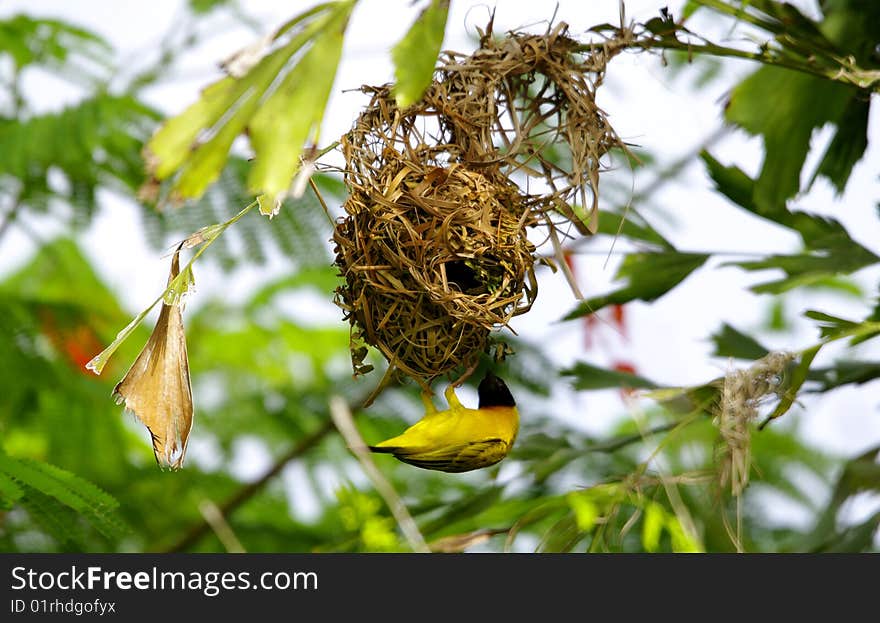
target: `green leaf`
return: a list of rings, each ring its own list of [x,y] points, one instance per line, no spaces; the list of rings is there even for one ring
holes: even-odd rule
[[[863,156],[868,144],[868,123],[870,107],[870,99],[861,99],[854,97],[849,102],[838,122],[838,128],[810,182],[810,186],[820,174],[828,179],[834,186],[838,194],[842,194],[854,166]]]
[[[808,310],[803,314],[807,317],[818,322],[823,340],[830,341],[852,336],[850,345],[854,345],[880,335],[880,319],[875,319],[873,314],[863,321],[859,322],[837,317],[820,311]]]
[[[699,155],[706,165],[708,174],[714,182],[718,191],[722,193],[736,205],[755,215],[796,231],[800,234],[805,246],[814,249],[846,248],[852,245],[859,246],[854,242],[840,222],[832,218],[796,211],[789,211],[784,204],[778,204],[772,209],[761,209],[754,200],[756,182],[736,166],[724,166],[708,152],[704,150]]]
[[[851,245],[836,245],[832,248],[818,249],[811,249],[809,253],[786,255],[773,255],[758,261],[733,262],[724,265],[734,265],[749,271],[757,271],[769,269],[781,269],[788,277],[755,285],[749,289],[757,293],[778,294],[799,287],[817,288],[827,284],[830,278],[842,273],[846,274],[854,272],[877,262],[879,258],[863,247],[851,241]]]
[[[9,54],[17,69],[22,69],[29,65],[39,65],[55,71],[67,71],[65,78],[75,77],[68,70],[74,61],[87,61],[75,63],[78,74],[86,67],[94,67],[109,68],[107,60],[111,55],[112,46],[96,33],[60,20],[32,17],[22,14],[0,21],[0,56]]]
[[[67,471],[46,463],[27,459],[13,459],[0,449],[0,472],[21,485],[32,488],[44,495],[52,498],[87,518],[97,529],[107,536],[116,536],[125,530],[123,523],[114,511],[120,505],[115,499],[91,483]]]
[[[256,163],[248,181],[255,195],[265,191],[273,197],[289,187],[305,142],[323,117],[323,111],[336,71],[343,30],[354,4],[353,0],[318,5],[291,20],[275,33],[276,40],[289,31],[294,33],[288,42],[266,56],[239,77],[226,77],[206,88],[199,100],[159,129],[146,146],[147,163],[152,174],[160,181],[178,172],[173,191],[183,198],[198,198],[219,175],[228,158],[229,149],[237,136],[248,128],[256,154]],[[307,46],[306,50],[291,64],[291,59]]]
[[[579,362],[571,368],[560,371],[561,375],[575,377],[574,388],[582,390],[591,390],[623,387],[653,389],[660,387],[655,383],[643,377],[626,372],[601,368],[583,362]]]
[[[248,179],[249,188],[256,193],[262,192],[273,198],[284,194],[290,186],[295,172],[300,166],[300,155],[306,142],[316,137],[335,77],[341,54],[344,33],[354,2],[341,3],[328,17],[312,39],[311,46],[268,98],[260,106],[248,125],[250,139],[256,153],[256,160]]]
[[[848,553],[859,553],[872,551],[875,537],[880,526],[880,512],[876,512],[863,522],[850,527],[845,528],[827,540],[814,551],[821,552]]]
[[[648,503],[644,511],[644,517],[642,525],[642,544],[646,551],[652,553],[658,551],[660,544],[660,539],[663,528],[666,521],[666,512],[658,503]]]
[[[10,510],[14,505],[25,493],[22,489],[14,480],[4,473],[0,472],[0,509],[5,510]]]
[[[820,0],[820,7],[825,17],[820,25],[821,32],[843,52],[853,56],[859,65],[877,65],[876,45],[880,38],[880,4],[869,0]]]
[[[880,446],[874,446],[856,457],[846,462],[835,484],[831,497],[817,521],[814,529],[803,541],[797,544],[800,550],[818,551],[836,548],[832,544],[839,542],[841,535],[836,529],[839,510],[849,498],[863,491],[880,491]]]
[[[163,124],[146,145],[145,152],[148,167],[153,175],[160,180],[165,179],[186,164],[191,168],[198,154],[204,161],[209,153],[214,160],[222,160],[216,171],[218,175],[226,154],[223,145],[228,149],[236,135],[244,129],[249,117],[247,110],[253,111],[276,76],[294,53],[307,43],[310,35],[314,33],[313,28],[296,35],[284,46],[263,58],[241,77],[226,77],[206,87],[198,100],[181,113]],[[328,4],[322,4],[307,11],[290,21],[297,24],[325,11]],[[174,188],[181,193],[179,179]],[[214,138],[196,140],[203,136]]]
[[[726,119],[754,135],[763,135],[765,155],[755,189],[754,200],[761,212],[772,212],[800,191],[800,175],[808,153],[813,130],[829,122],[840,123],[852,99],[859,97],[858,91],[849,86],[779,67],[763,66],[734,88],[725,112]],[[853,123],[843,134],[848,136],[855,132],[857,125]],[[830,161],[840,168],[841,157],[837,156]]]
[[[784,299],[780,297],[773,301],[770,308],[768,318],[766,322],[766,328],[773,331],[780,332],[787,330],[789,328],[790,324],[786,316],[786,311]]]
[[[740,359],[754,360],[759,359],[768,354],[769,350],[752,337],[742,333],[725,322],[719,332],[714,334],[710,337],[715,345],[713,356],[722,357],[732,357]]]
[[[591,314],[608,305],[623,304],[636,299],[650,302],[662,296],[677,285],[695,270],[704,264],[710,255],[693,253],[683,253],[672,251],[651,253],[636,253],[628,255],[624,260],[616,276],[619,279],[625,279],[628,283],[625,287],[608,294],[595,297],[581,303],[562,319],[568,320]]]
[[[813,310],[807,310],[804,314],[805,317],[815,320],[819,323],[821,337],[833,339],[848,335],[858,326],[858,322],[831,315],[824,312]]]
[[[582,532],[591,532],[601,514],[596,504],[585,496],[575,492],[571,492],[565,497],[574,513],[577,527]]]
[[[695,14],[698,9],[703,8],[698,0],[688,0],[685,4],[682,9],[682,20],[685,21]]]
[[[394,94],[399,107],[406,107],[418,101],[431,82],[436,61],[442,45],[449,6],[449,0],[431,0],[429,5],[424,9],[406,34],[392,49],[392,58],[395,68],[395,79]]]
[[[79,543],[83,541],[83,532],[81,524],[77,520],[77,513],[70,508],[61,504],[55,499],[32,487],[25,486],[26,493],[21,500],[21,505],[32,519],[37,528],[48,534],[61,543]]]
[[[749,16],[756,20],[761,27],[773,33],[787,35],[781,40],[782,45],[794,46],[803,43],[808,43],[819,49],[833,51],[833,46],[822,34],[816,22],[803,14],[792,4],[775,0],[749,0],[738,7],[738,14],[742,15],[744,11],[749,11]]]
[[[825,290],[855,298],[861,300],[865,295],[860,285],[852,279],[841,277],[828,276],[815,279],[808,287],[818,290]]]
[[[670,534],[671,544],[673,552],[678,553],[704,553],[705,550],[701,543],[686,531],[677,517],[669,514],[666,527]]]
[[[753,199],[756,183],[737,167],[725,167],[707,152],[700,154],[718,190],[740,206],[756,215],[797,231],[802,237],[805,247],[805,252],[789,255],[773,255],[758,261],[734,262],[725,265],[733,265],[752,271],[776,268],[787,273],[785,278],[752,286],[753,292],[778,294],[797,287],[822,287],[838,275],[851,273],[878,262],[880,258],[871,251],[854,241],[839,221],[822,216],[788,211],[782,202],[770,208],[761,209]]]
[[[228,4],[230,0],[188,0],[189,6],[193,13],[200,14],[208,13],[222,5]]]
[[[32,116],[24,120],[0,119],[0,181],[8,175],[24,181],[18,200],[25,206],[43,211],[53,210],[56,204],[64,204],[59,213],[64,221],[70,220],[71,207],[76,223],[84,225],[88,223],[95,209],[97,188],[103,186],[131,195],[144,181],[143,165],[137,155],[158,118],[157,113],[132,96],[115,96],[99,92],[59,111]],[[48,183],[51,175],[55,183]]]
[[[631,209],[626,211],[624,220],[624,213],[620,213],[609,211],[602,212],[599,219],[597,233],[612,236],[622,236],[632,239],[655,244],[665,250],[674,251],[673,245],[660,234],[644,219]]]
[[[824,392],[834,388],[849,384],[861,385],[880,378],[880,362],[872,361],[840,361],[829,367],[811,369],[807,380],[818,383],[819,387],[814,391]]]
[[[573,513],[569,513],[564,516],[554,524],[544,533],[543,538],[537,549],[541,553],[565,553],[570,552],[585,535],[578,527],[577,521]]]
[[[666,409],[674,413],[685,414],[704,413],[715,414],[720,400],[720,391],[722,379],[717,379],[711,382],[699,386],[680,388],[662,388],[650,392],[645,396],[658,402]]]
[[[717,190],[727,197],[735,204],[755,214],[771,220],[780,212],[786,212],[784,205],[778,205],[772,210],[760,210],[754,200],[755,188],[755,181],[740,168],[732,165],[724,166],[709,152],[704,150],[699,154],[707,168],[710,177],[714,182]]]

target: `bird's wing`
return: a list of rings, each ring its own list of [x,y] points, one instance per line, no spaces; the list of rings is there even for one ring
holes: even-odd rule
[[[491,438],[455,445],[432,449],[414,447],[406,448],[389,448],[396,458],[409,464],[422,468],[450,472],[463,472],[489,466],[498,462],[506,456],[508,449],[508,444],[500,438]]]
[[[385,440],[375,446],[385,452],[394,452],[398,449],[419,453],[429,451],[434,448],[467,444],[473,437],[466,436],[470,432],[465,427],[461,413],[449,410],[441,412],[435,411],[426,415],[399,435]]]

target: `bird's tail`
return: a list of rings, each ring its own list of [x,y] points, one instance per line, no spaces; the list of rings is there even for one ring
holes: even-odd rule
[[[378,453],[394,453],[397,447],[387,446],[368,446],[368,448],[371,452]]]

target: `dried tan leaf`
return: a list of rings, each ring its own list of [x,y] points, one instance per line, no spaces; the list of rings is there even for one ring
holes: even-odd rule
[[[124,402],[126,410],[131,412],[150,430],[156,459],[160,466],[176,470],[182,466],[193,419],[193,404],[181,305],[169,305],[164,302],[156,325],[147,343],[125,376],[115,387],[113,395],[119,405]],[[179,246],[173,257],[169,279],[169,284],[179,273]]]

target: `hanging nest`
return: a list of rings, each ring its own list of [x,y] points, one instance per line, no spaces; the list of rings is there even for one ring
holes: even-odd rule
[[[339,223],[334,234],[338,262],[347,284],[338,290],[337,302],[349,314],[356,338],[380,349],[390,363],[412,377],[429,380],[462,364],[467,364],[486,349],[490,331],[530,308],[536,292],[531,245],[524,229],[533,216],[519,204],[521,198],[515,185],[503,177],[492,180],[461,165],[435,166],[388,149],[379,168],[362,177],[369,185],[356,187],[349,181],[350,196],[344,207],[350,215]],[[363,351],[357,349],[356,367],[362,363]]]
[[[444,52],[433,83],[419,102],[400,110],[389,86],[362,88],[373,97],[352,128],[341,140],[349,198],[343,206],[347,214],[335,228],[336,262],[345,281],[335,297],[352,326],[352,357],[356,373],[364,371],[365,343],[378,348],[392,365],[418,380],[427,382],[461,365],[468,366],[487,349],[490,331],[507,325],[513,316],[528,311],[538,294],[533,267],[535,248],[526,235],[530,228],[543,224],[552,230],[568,220],[583,234],[595,233],[600,159],[613,147],[622,145],[593,97],[608,60],[622,48],[612,41],[582,53],[583,46],[567,36],[565,23],[540,36],[515,33],[497,41],[492,37],[490,24],[478,50],[469,56]]]

